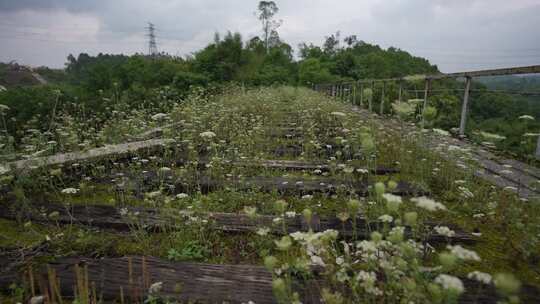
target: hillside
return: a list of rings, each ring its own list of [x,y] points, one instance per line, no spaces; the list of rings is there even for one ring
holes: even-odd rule
[[[31,86],[36,85],[43,84],[43,80],[37,78],[33,71],[29,68],[15,64],[10,64],[0,63],[0,84],[6,88],[12,88],[20,86]]]

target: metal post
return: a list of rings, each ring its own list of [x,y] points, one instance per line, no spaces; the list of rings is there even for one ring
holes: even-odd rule
[[[357,86],[357,82],[354,82],[352,87],[353,87],[352,101],[350,102],[354,105],[356,105],[356,94]]]
[[[386,82],[383,82],[383,85],[381,93],[380,111],[380,115],[383,115],[384,113],[384,100],[385,96]]]
[[[536,151],[535,155],[536,159],[540,159],[540,135],[538,138]]]
[[[368,101],[369,103],[369,110],[371,113],[372,109],[372,102],[374,90],[374,81],[372,81],[371,84],[371,89],[372,93]]]
[[[400,79],[399,82],[399,88],[398,99],[398,103],[401,103],[402,99],[403,83],[402,79]]]
[[[468,107],[469,95],[472,78],[473,77],[466,77],[466,82],[464,94],[462,107],[460,124],[459,129],[459,133],[460,137],[464,136],[465,132],[467,116],[468,112]]]
[[[426,78],[425,83],[424,98],[422,111],[421,124],[421,129],[423,129],[425,124],[425,119],[424,114],[425,116],[425,110],[427,106],[427,100],[429,92],[430,86],[430,79],[428,78]]]
[[[360,83],[360,107],[363,107],[363,83]]]

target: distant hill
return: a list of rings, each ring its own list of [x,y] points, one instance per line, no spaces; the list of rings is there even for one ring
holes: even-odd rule
[[[509,76],[483,77],[476,79],[480,82],[486,85],[489,89],[498,90],[528,91],[536,92],[540,92],[540,75],[531,75],[517,76],[511,75]]]
[[[8,89],[20,86],[29,86],[42,85],[50,83],[59,83],[65,81],[66,77],[66,73],[62,70],[56,70],[45,67],[33,68],[15,63],[0,63],[0,85]]]

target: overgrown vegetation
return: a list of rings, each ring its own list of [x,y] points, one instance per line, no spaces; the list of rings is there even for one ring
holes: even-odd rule
[[[421,303],[453,303],[465,292],[480,293],[481,289],[467,290],[462,280],[466,278],[499,288],[502,298],[512,302],[520,296],[519,284],[538,284],[539,210],[536,204],[522,202],[509,192],[492,187],[474,178],[475,167],[463,169],[418,146],[424,135],[420,132],[403,135],[397,130],[379,128],[377,124],[344,104],[308,90],[289,87],[245,91],[239,86],[217,95],[202,92],[191,95],[181,101],[172,101],[168,112],[159,115],[162,125],[175,124],[164,128],[164,137],[174,140],[174,144],[161,153],[141,154],[110,166],[97,163],[80,163],[36,170],[29,177],[14,171],[3,172],[1,184],[9,189],[3,197],[3,206],[16,206],[15,212],[22,215],[19,222],[1,221],[7,230],[18,234],[3,241],[3,245],[27,247],[46,240],[50,245],[51,257],[77,254],[89,256],[152,255],[177,261],[186,260],[219,263],[264,264],[273,273],[275,296],[282,303],[295,302],[298,297],[292,283],[319,276],[325,283],[321,288],[326,303],[399,302],[403,299]],[[60,213],[45,211],[40,220],[50,224],[41,226],[24,218],[24,210],[45,208],[51,204],[61,204],[67,212],[75,205],[113,205],[131,228],[127,235],[90,230],[75,224],[53,224]],[[294,193],[266,192],[255,187],[248,191],[230,182],[262,176],[285,178],[294,183],[331,177],[342,184],[335,193]],[[329,218],[340,218],[345,224],[359,217],[373,230],[355,230],[353,238],[341,238],[342,229],[317,232],[297,232],[273,237],[271,231],[287,229],[287,219],[296,216],[304,217],[308,223],[314,215]],[[272,225],[258,224],[255,232],[234,235],[218,232],[207,212],[227,212],[247,215],[256,224],[260,216],[273,215],[276,219]],[[329,171],[311,170],[292,172],[256,166],[258,159],[294,159],[331,166]],[[161,233],[153,233],[145,228],[143,215],[129,209],[135,206],[155,207],[161,217],[170,219]],[[113,115],[105,122],[132,121],[132,126],[123,130],[123,136],[139,133],[149,118],[136,111],[124,113],[122,121]],[[404,198],[390,194],[399,182],[408,182],[433,195],[429,198]],[[453,242],[453,225],[477,236],[474,244],[466,246]],[[229,186],[206,193],[198,186],[202,175]],[[367,197],[355,195],[352,184],[363,179],[372,184]],[[397,167],[401,172],[386,176],[375,176],[369,171],[379,165]],[[300,146],[300,155],[274,153],[280,146]],[[55,124],[55,128],[68,129],[75,133],[88,132],[85,126]],[[448,240],[428,245],[425,241],[435,234],[446,236]],[[325,271],[312,273],[310,265],[323,266]],[[149,172],[157,173],[148,183],[141,180]],[[469,158],[468,152],[456,150],[456,157]],[[100,135],[105,142],[114,141],[107,132]],[[249,162],[255,166],[238,166],[233,161]],[[127,105],[127,100],[119,100],[117,106]],[[292,136],[294,130],[300,131],[301,137]],[[145,109],[145,113],[154,113],[158,110]],[[179,211],[191,213],[176,216]],[[70,143],[60,141],[59,147]]]
[[[264,266],[272,274],[274,296],[279,303],[300,303],[303,289],[314,281],[324,303],[456,303],[466,298],[481,301],[487,292],[503,303],[527,302],[527,291],[540,289],[540,208],[537,201],[520,200],[510,188],[499,189],[479,179],[472,151],[445,144],[445,158],[425,145],[430,137],[444,137],[459,121],[462,82],[445,80],[433,82],[427,109],[423,110],[423,76],[405,78],[401,103],[394,102],[398,97],[397,83],[387,83],[382,97],[383,83],[359,87],[344,94],[347,98],[333,98],[306,88],[316,84],[439,73],[436,66],[397,48],[382,49],[351,36],[341,40],[339,32],[327,37],[322,46],[304,43],[296,60],[291,47],[279,37],[278,7],[271,1],[262,1],[257,15],[263,26],[263,36],[244,41],[239,33],[216,34],[214,41],[189,57],[102,54],[69,56],[65,70],[36,69],[50,84],[38,86],[27,82],[0,93],[0,283],[4,283],[3,268],[26,273],[23,280],[15,276],[7,287],[0,284],[0,302],[17,303],[44,295],[43,301],[62,302],[53,271],[46,271],[51,286],[31,282],[47,262],[66,256],[100,257],[152,256],[170,260],[225,264],[248,264]],[[507,89],[506,83],[488,81],[474,84],[468,135],[484,145],[529,158],[535,146],[540,110],[533,96],[515,98],[488,89]],[[150,139],[164,140],[139,152],[50,165],[17,162],[67,152],[84,152],[100,146],[107,152],[111,145]],[[85,280],[84,269],[78,268],[74,303],[100,303],[94,289]],[[359,89],[363,95],[361,107],[396,115],[400,123],[383,125],[376,117],[351,105],[360,103]],[[159,292],[162,282],[157,279],[143,291],[145,303],[169,303]],[[243,219],[243,229],[227,231],[215,217],[222,213]],[[78,220],[78,207],[99,211],[89,221]],[[308,166],[293,171],[269,161]],[[519,89],[535,90],[538,82],[524,80]],[[337,224],[330,229],[318,228],[318,218]],[[24,253],[24,264],[1,252]],[[422,121],[425,130],[404,128],[407,123]],[[0,80],[6,73],[7,65],[0,65]],[[377,175],[379,168],[392,169]]]

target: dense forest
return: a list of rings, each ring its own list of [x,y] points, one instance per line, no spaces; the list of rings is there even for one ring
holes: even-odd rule
[[[342,38],[339,32],[326,36],[321,45],[310,43],[300,43],[296,57],[293,47],[281,39],[278,32],[280,23],[273,20],[278,12],[277,6],[259,7],[259,18],[263,25],[262,35],[246,40],[238,33],[215,34],[214,40],[202,49],[186,57],[177,57],[162,53],[151,56],[140,54],[131,55],[99,54],[95,56],[84,53],[68,56],[65,69],[57,70],[41,67],[33,70],[48,80],[48,85],[36,86],[29,75],[24,75],[19,86],[13,86],[0,93],[0,103],[8,107],[1,115],[10,122],[4,122],[4,128],[16,143],[25,129],[47,129],[54,114],[52,109],[63,111],[84,108],[86,112],[107,113],[115,103],[123,102],[133,108],[162,104],[160,92],[166,92],[167,96],[180,100],[194,89],[204,88],[210,91],[230,85],[236,85],[245,87],[286,85],[297,86],[310,86],[314,84],[347,82],[356,80],[398,77],[409,75],[439,73],[437,66],[422,58],[414,56],[403,50],[392,47],[386,49],[366,42],[353,35]],[[504,77],[487,79],[474,83],[471,98],[471,117],[467,132],[469,136],[481,142],[492,142],[502,149],[524,157],[534,151],[535,141],[534,136],[540,126],[534,119],[540,116],[540,105],[537,95],[504,94],[496,90],[540,91],[540,78],[524,77]],[[430,127],[449,130],[458,126],[461,106],[463,83],[458,81],[439,81],[433,85],[433,92],[429,98],[434,114]],[[417,99],[421,97],[422,84],[412,81],[404,98]],[[385,98],[390,102],[397,99],[397,87],[390,85]],[[0,84],[4,83],[9,65],[3,64],[0,68]],[[373,89],[373,100],[380,100],[380,87]],[[533,119],[518,119],[524,115],[530,115]]]

